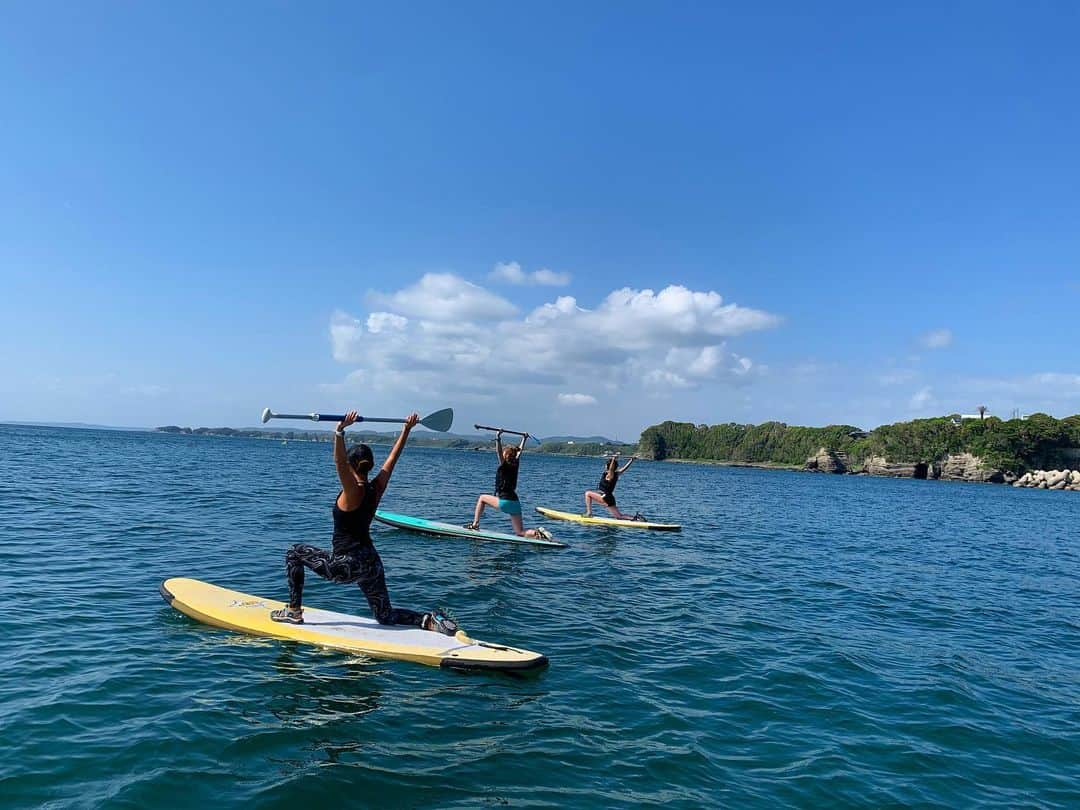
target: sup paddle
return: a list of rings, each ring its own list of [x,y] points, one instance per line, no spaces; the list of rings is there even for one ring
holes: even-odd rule
[[[293,414],[275,413],[269,408],[265,408],[262,414],[262,422],[266,423],[271,419],[290,419],[307,420],[319,422],[337,422],[343,419],[344,415],[311,413],[307,414]],[[419,423],[432,431],[445,432],[451,428],[453,420],[453,411],[450,407],[435,412],[421,419]],[[388,418],[360,416],[356,422],[403,423],[407,420],[403,418]]]
[[[525,437],[529,437],[538,444],[541,443],[539,438],[529,433],[502,428],[482,425],[478,424],[474,424],[474,429],[478,430],[482,430],[500,432],[507,434]]]

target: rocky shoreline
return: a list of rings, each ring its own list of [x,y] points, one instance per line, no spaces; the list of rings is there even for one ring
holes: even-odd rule
[[[1018,487],[1080,491],[1080,470],[1041,470],[1029,472],[1019,477],[1012,473],[991,467],[981,458],[969,453],[950,454],[942,460],[922,462],[892,462],[881,456],[870,456],[860,463],[852,463],[845,452],[821,448],[807,459],[802,468],[806,471],[834,474],[868,475],[898,478],[1008,484]]]

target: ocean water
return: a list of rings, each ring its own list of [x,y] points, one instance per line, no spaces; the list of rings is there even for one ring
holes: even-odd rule
[[[294,541],[328,545],[336,482],[328,445],[141,433],[0,426],[0,805],[7,807],[294,807],[335,802],[384,806],[623,806],[641,802],[676,806],[1080,806],[1080,496],[1074,493],[638,462],[618,485],[620,505],[685,524],[680,534],[615,531],[546,523],[571,548],[550,550],[427,538],[377,526],[374,532],[395,604],[418,609],[448,605],[471,634],[544,652],[552,666],[535,678],[459,674],[409,663],[377,661],[205,627],[168,608],[156,589],[167,576],[192,576],[258,595],[285,597],[282,553]],[[397,511],[463,522],[494,477],[494,454],[408,449],[383,504]],[[538,504],[573,510],[600,475],[600,460],[525,456],[519,486],[527,510]],[[359,590],[309,577],[305,599],[311,605],[367,614]],[[484,525],[502,528],[506,517],[489,513]]]

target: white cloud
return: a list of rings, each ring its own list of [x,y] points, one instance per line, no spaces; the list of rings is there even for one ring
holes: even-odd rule
[[[518,285],[565,286],[571,282],[570,274],[563,272],[557,272],[544,268],[530,273],[524,270],[518,262],[509,262],[507,263],[497,263],[489,275],[492,280]]]
[[[407,326],[408,322],[407,318],[387,312],[375,312],[369,315],[366,323],[368,331],[376,334],[383,331],[392,330],[401,331]]]
[[[392,313],[433,321],[498,320],[513,316],[517,311],[516,307],[504,298],[450,273],[426,273],[417,283],[389,295],[375,292],[370,295],[370,301]]]
[[[592,395],[580,393],[559,393],[557,396],[558,402],[563,405],[572,406],[595,405],[597,402],[596,398]]]
[[[950,329],[944,328],[939,328],[927,332],[921,335],[919,339],[920,345],[927,349],[939,349],[949,347],[953,340],[953,334]]]
[[[571,279],[570,273],[553,271],[546,268],[541,268],[533,273],[533,279],[536,284],[547,286],[565,286],[570,283]]]
[[[929,407],[934,401],[930,387],[924,387],[913,394],[909,402],[910,408],[914,410],[923,410]]]
[[[693,387],[693,384],[683,376],[675,372],[665,369],[654,369],[644,374],[642,381],[648,386],[659,389],[670,388],[677,388],[681,389]]]
[[[417,395],[505,401],[515,397],[530,401],[538,389],[546,388],[553,399],[561,392],[601,387],[609,390],[675,388],[696,388],[713,380],[744,381],[758,369],[751,360],[728,351],[724,338],[777,325],[781,319],[770,313],[726,303],[719,294],[672,286],[659,291],[624,288],[610,293],[593,309],[582,306],[573,296],[562,296],[533,310],[526,317],[513,317],[513,304],[455,276],[429,276],[395,293],[371,295],[381,309],[360,318],[337,311],[331,320],[330,333],[334,359],[360,368],[372,390],[407,392]],[[453,300],[450,309],[464,316],[450,319],[430,294],[437,289],[449,291]],[[481,317],[466,317],[469,312],[479,312]]]

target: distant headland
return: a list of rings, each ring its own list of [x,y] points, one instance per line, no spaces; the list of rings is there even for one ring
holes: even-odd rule
[[[1043,488],[1080,490],[1080,414],[1059,420],[1042,413],[1006,420],[980,413],[976,416],[953,415],[882,425],[868,432],[846,424],[818,428],[791,426],[776,421],[753,426],[732,423],[713,425],[667,422],[649,427],[642,434],[636,453],[653,460],[676,460],[778,466],[828,473],[1001,483]]]

